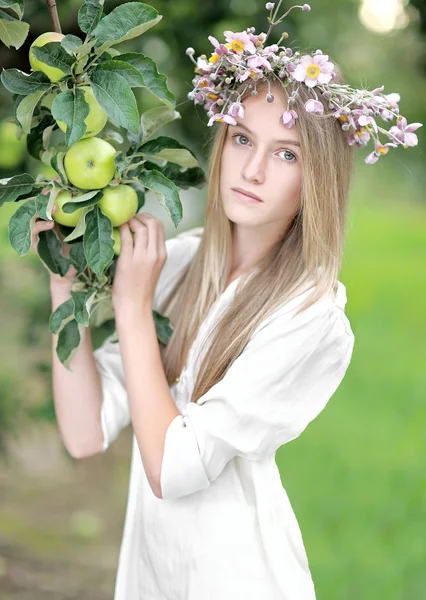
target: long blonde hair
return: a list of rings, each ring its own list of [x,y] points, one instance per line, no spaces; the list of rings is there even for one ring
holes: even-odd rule
[[[313,97],[302,83],[294,107],[299,117],[296,121],[299,137],[303,170],[301,192],[301,210],[294,218],[284,236],[252,269],[241,276],[232,299],[208,338],[208,350],[200,364],[191,400],[195,402],[223,377],[233,362],[241,353],[259,324],[284,303],[297,296],[305,282],[314,282],[313,290],[295,314],[302,312],[326,294],[334,293],[342,260],[354,147],[348,144],[346,134],[330,109],[327,101],[318,95],[324,106],[324,115],[312,114],[305,111],[304,102]],[[220,163],[228,127],[226,123],[216,122],[207,169],[208,193],[204,231],[195,255],[159,308],[160,313],[169,317],[174,330],[167,346],[161,346],[161,353],[168,384],[172,385],[181,373],[200,326],[213,304],[226,287],[232,263],[232,238],[233,224],[226,215],[220,195]],[[336,64],[334,83],[345,83],[341,71]],[[291,92],[293,88],[291,84],[286,88],[280,87],[280,93]]]

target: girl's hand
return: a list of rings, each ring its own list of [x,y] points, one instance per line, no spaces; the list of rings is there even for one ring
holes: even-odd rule
[[[147,213],[139,213],[120,227],[121,249],[117,262],[112,289],[112,303],[115,311],[125,319],[127,315],[148,307],[151,311],[155,291],[159,277],[167,257],[165,242],[165,232],[163,223],[155,217]],[[135,232],[133,238],[131,232]]]

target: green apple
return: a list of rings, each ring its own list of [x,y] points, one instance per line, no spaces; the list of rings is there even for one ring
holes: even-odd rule
[[[0,168],[9,169],[17,166],[23,161],[27,153],[26,142],[26,134],[23,134],[20,139],[17,138],[17,134],[20,130],[16,123],[6,120],[0,121]]]
[[[114,243],[115,241],[113,248],[115,256],[116,255],[120,255],[121,249],[121,239],[120,230],[118,227],[114,228],[113,229],[113,233]],[[132,236],[134,236],[134,232],[132,230],[131,232]]]
[[[62,33],[54,32],[45,32],[36,38],[30,47],[29,56],[29,61],[31,66],[34,71],[42,71],[48,76],[51,82],[56,82],[63,78],[66,74],[61,69],[47,65],[35,57],[31,49],[33,47],[40,47],[49,42],[59,42],[65,37]]]
[[[64,158],[64,167],[69,181],[78,188],[89,190],[105,188],[112,179],[116,171],[116,165],[114,161],[116,150],[109,142],[97,137],[89,137],[80,140],[71,145]]]
[[[79,195],[75,196],[72,196],[71,191],[65,190],[59,193],[55,200],[55,205],[58,205],[58,210],[52,214],[53,221],[54,220],[60,224],[71,227],[75,227],[76,226],[83,211],[83,207],[71,213],[67,213],[62,210],[63,204],[79,197]]]
[[[86,125],[86,132],[81,139],[97,135],[104,127],[107,121],[108,117],[106,113],[102,108],[94,95],[92,88],[89,86],[81,86],[81,89],[84,93],[85,100],[89,105],[89,113],[84,121]],[[62,131],[66,132],[67,126],[63,121],[57,120],[56,122]]]
[[[130,185],[120,184],[119,185],[106,187],[103,191],[103,196],[99,202],[99,207],[102,211],[111,221],[113,227],[118,227],[130,220],[136,213],[138,208],[138,197],[136,192]]]

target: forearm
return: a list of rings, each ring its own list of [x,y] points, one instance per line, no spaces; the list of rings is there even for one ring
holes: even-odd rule
[[[127,389],[132,423],[135,436],[138,443],[141,458],[148,480],[155,495],[160,498],[160,477],[165,438],[167,430],[172,420],[181,413],[177,408],[169,388],[163,366],[154,322],[151,308],[147,307],[133,314],[129,311],[116,311],[116,322]],[[119,314],[124,315],[121,322]]]
[[[84,338],[70,364],[71,372],[62,364],[57,355],[56,348],[58,341],[58,334],[52,334],[52,381],[55,411],[61,437],[69,453],[76,458],[88,456],[99,452],[103,445],[103,438],[100,420],[100,416],[102,401],[102,388],[100,375],[97,370],[92,346],[90,328],[85,329]],[[51,285],[52,312],[60,305],[71,297],[69,287]]]

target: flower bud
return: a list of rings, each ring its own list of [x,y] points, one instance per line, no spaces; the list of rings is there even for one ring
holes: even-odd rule
[[[233,78],[231,77],[226,77],[225,79],[225,83],[229,85],[232,81]]]
[[[285,50],[287,56],[290,57],[293,55],[293,51],[292,48],[286,48],[286,52]]]
[[[272,11],[274,9],[275,5],[275,3],[269,2],[268,1],[265,5],[266,10],[270,10]]]
[[[311,8],[309,4],[305,4],[302,6],[302,10],[305,12],[307,12],[311,10]]]
[[[274,101],[274,97],[273,94],[269,93],[268,93],[266,97],[266,98],[268,102],[272,102]]]
[[[221,106],[222,105],[224,104],[224,100],[221,98],[220,97],[217,101],[217,105]]]
[[[252,91],[251,94],[253,96],[258,96],[258,92],[256,89]]]
[[[188,47],[185,52],[188,56],[193,55],[194,55],[195,51],[192,47]]]

